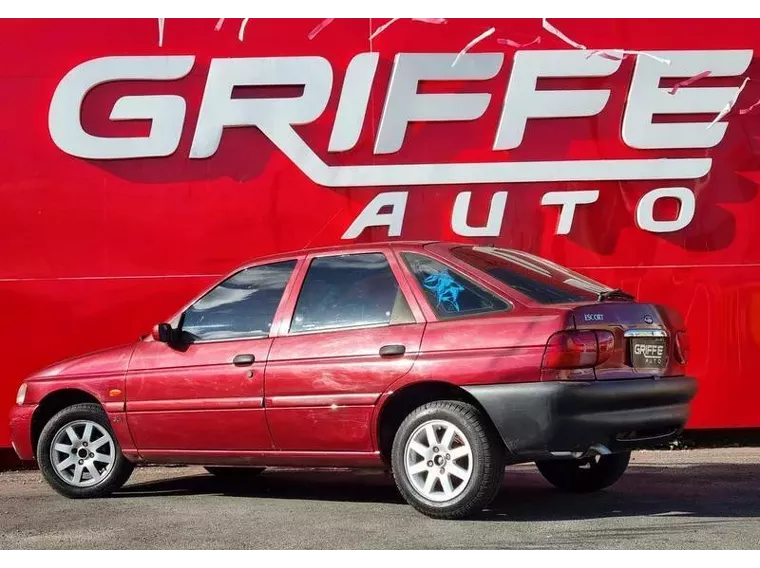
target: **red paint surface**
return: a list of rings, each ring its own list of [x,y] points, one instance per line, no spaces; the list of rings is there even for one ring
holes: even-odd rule
[[[126,383],[127,419],[136,446],[140,449],[204,450],[214,448],[229,450],[271,449],[262,403],[264,390],[263,374],[266,358],[272,343],[270,338],[192,344],[183,350],[170,349],[166,344],[150,340],[138,343],[130,362]],[[230,363],[238,354],[252,354],[256,361],[248,367],[238,367]]]
[[[451,244],[400,243],[324,248],[300,257],[275,314],[271,334],[266,338],[203,342],[187,345],[170,345],[146,336],[133,347],[117,347],[47,368],[30,379],[24,405],[14,407],[11,420],[13,440],[22,459],[31,459],[30,426],[34,416],[29,411],[46,404],[45,398],[59,389],[79,389],[94,396],[105,405],[119,440],[129,457],[176,463],[377,465],[380,446],[378,437],[383,409],[408,386],[436,382],[457,386],[581,379],[629,378],[639,376],[625,361],[622,332],[629,327],[665,329],[672,336],[685,330],[680,316],[667,308],[620,302],[541,305],[523,296],[515,290],[451,257]],[[384,253],[414,314],[415,322],[374,327],[289,333],[289,326],[308,265],[316,257],[353,252]],[[507,301],[507,310],[440,321],[399,255],[405,252],[423,254],[460,269],[467,277]],[[593,328],[620,331],[610,358],[597,368],[551,370],[548,378],[542,362],[548,338],[561,329],[586,326],[574,323],[591,310],[603,319]],[[674,358],[674,341],[668,341],[667,366],[660,371],[647,370],[646,376],[682,376],[685,370]],[[110,390],[123,385],[125,412],[113,406]],[[234,357],[244,353],[254,355],[254,363],[242,367],[233,364]],[[390,345],[403,345],[404,353],[381,357],[381,348]],[[652,315],[652,324],[642,325],[643,315]],[[278,262],[285,259],[274,257],[261,263]],[[179,322],[181,311],[170,320]]]
[[[356,149],[335,155],[326,153],[345,68],[354,54],[368,50],[368,34],[384,21],[336,20],[311,41],[306,36],[320,20],[250,21],[242,44],[237,39],[237,21],[230,20],[216,33],[213,20],[167,20],[163,48],[158,48],[156,20],[104,21],[0,21],[0,47],[4,62],[0,72],[0,296],[3,302],[1,341],[4,365],[0,386],[0,416],[9,413],[19,383],[32,372],[64,358],[138,339],[233,267],[264,254],[336,243],[358,213],[382,188],[331,189],[313,184],[258,131],[251,128],[227,129],[217,155],[204,161],[187,158],[210,58],[283,55],[322,55],[332,63],[334,75],[333,95],[324,114],[312,124],[296,127],[300,135],[330,164],[492,161],[491,147],[514,50],[496,43],[497,36],[526,42],[540,33],[542,50],[568,47],[540,29],[540,21],[456,20],[440,26],[401,20],[382,33],[372,44],[381,55],[365,127]],[[639,230],[634,221],[637,200],[662,182],[511,184],[501,236],[487,242],[525,249],[635,293],[639,301],[670,305],[683,315],[692,340],[688,372],[701,382],[689,427],[760,427],[760,384],[755,377],[760,361],[760,250],[756,238],[760,173],[760,114],[731,112],[727,134],[719,145],[706,151],[635,151],[620,140],[620,125],[634,59],[628,57],[612,77],[574,83],[612,88],[611,98],[599,117],[529,121],[523,145],[498,157],[517,160],[695,156],[713,157],[712,171],[703,179],[678,183],[696,191],[698,212],[689,227],[661,236]],[[105,135],[144,135],[146,122],[109,123],[108,116],[115,100],[125,94],[179,94],[187,99],[188,114],[179,150],[171,157],[107,162],[81,160],[65,154],[51,142],[47,124],[49,101],[60,79],[77,64],[104,55],[195,54],[196,63],[189,77],[171,83],[126,83],[98,87],[86,99],[82,122],[94,133]],[[503,50],[507,55],[502,70],[493,80],[437,86],[450,92],[484,90],[494,94],[485,116],[472,122],[411,125],[400,153],[373,157],[372,148],[394,55],[402,51],[455,52],[492,25],[498,32],[474,48],[474,52]],[[590,48],[661,49],[760,49],[759,23],[749,20],[611,20],[607,21],[551,20],[559,29]],[[471,224],[484,222],[490,197],[504,185],[411,187],[402,239],[460,239],[451,231],[451,207],[459,191],[473,190]],[[554,235],[559,208],[539,206],[544,192],[565,189],[600,189],[599,202],[578,208],[570,235]],[[760,81],[752,80],[741,95],[736,108],[746,108],[760,96]],[[741,78],[706,78],[698,86],[741,84]],[[366,230],[360,240],[385,240],[385,228]],[[8,428],[0,428],[0,446],[9,444]],[[758,64],[753,61],[746,75],[758,79]]]

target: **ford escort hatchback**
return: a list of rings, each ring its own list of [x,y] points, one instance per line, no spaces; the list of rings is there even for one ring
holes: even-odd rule
[[[489,505],[501,485],[505,465],[533,461],[547,481],[567,491],[595,491],[613,484],[627,468],[631,450],[663,443],[678,435],[687,419],[696,381],[684,375],[689,343],[682,319],[673,309],[641,302],[563,267],[521,251],[459,244],[395,242],[305,251],[265,258],[235,271],[138,342],[65,361],[37,373],[22,384],[11,417],[13,447],[22,459],[36,459],[46,480],[57,492],[72,498],[101,497],[124,485],[136,463],[201,464],[212,474],[228,478],[259,474],[266,466],[390,467],[399,491],[412,506],[431,517],[460,519]]]

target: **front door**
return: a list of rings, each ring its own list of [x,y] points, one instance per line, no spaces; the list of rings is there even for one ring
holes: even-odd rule
[[[210,452],[272,449],[263,407],[264,369],[272,343],[270,331],[285,288],[296,265],[296,259],[276,263],[250,267],[238,272],[213,288],[194,303],[178,318],[177,341],[171,345],[149,339],[140,343],[131,360],[127,377],[126,402],[128,424],[138,450],[146,457],[160,455],[180,455],[184,452]]]
[[[424,327],[421,312],[414,302],[407,284],[400,274],[395,259],[380,251],[338,255],[311,256],[291,317],[285,316],[279,334],[274,340],[266,368],[266,397],[267,417],[274,444],[278,450],[299,451],[372,451],[370,420],[376,401],[392,382],[409,372],[418,353]]]

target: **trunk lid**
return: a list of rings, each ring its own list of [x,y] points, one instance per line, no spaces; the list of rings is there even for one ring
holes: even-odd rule
[[[576,330],[605,330],[611,332],[615,339],[613,351],[608,359],[594,368],[597,380],[670,376],[684,374],[684,367],[676,355],[675,333],[685,331],[682,319],[676,311],[660,305],[626,301],[605,301],[572,306],[571,315],[573,324]]]

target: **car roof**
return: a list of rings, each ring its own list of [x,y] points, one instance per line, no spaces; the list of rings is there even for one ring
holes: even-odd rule
[[[247,263],[240,265],[240,267],[256,264],[268,261],[274,261],[303,255],[335,252],[339,253],[378,247],[405,247],[422,248],[432,245],[466,245],[469,243],[461,243],[444,241],[428,240],[386,240],[384,241],[379,241],[356,243],[351,243],[319,247],[305,247],[301,249],[290,250],[250,259]]]

